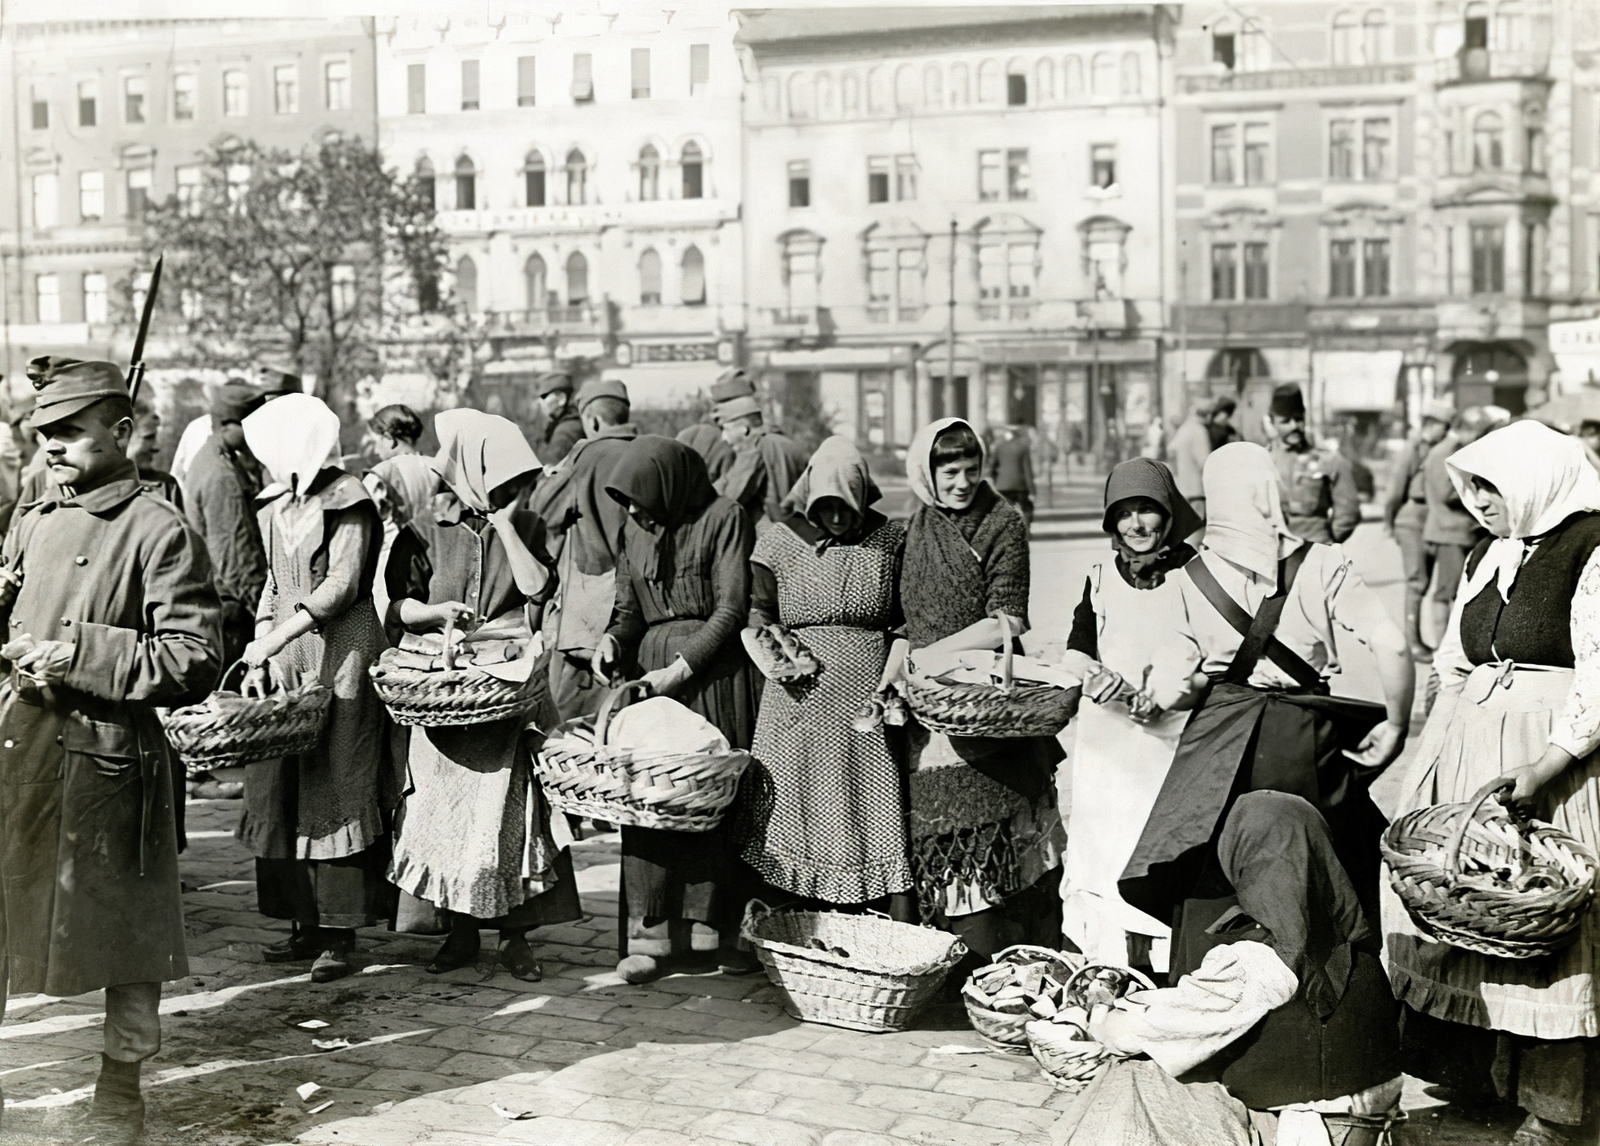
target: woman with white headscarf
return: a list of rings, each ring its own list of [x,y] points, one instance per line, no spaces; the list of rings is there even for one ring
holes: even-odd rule
[[[370,593],[382,533],[376,507],[358,479],[336,467],[340,420],[321,400],[295,393],[263,406],[243,420],[244,439],[271,479],[258,516],[269,559],[269,575],[256,617],[256,638],[244,650],[247,690],[263,690],[271,677],[284,686],[315,679],[334,692],[326,727],[316,751],[249,766],[238,838],[256,855],[259,911],[294,923],[288,940],[263,952],[268,963],[315,959],[311,977],[320,983],[348,975],[356,928],[389,916],[392,891],[383,876],[388,859],[388,816],[398,792],[384,765],[387,717],[366,672],[386,645]]]
[[[1529,420],[1497,430],[1451,455],[1447,467],[1463,502],[1493,536],[1472,549],[1434,664],[1442,686],[1415,756],[1373,791],[1392,817],[1421,806],[1462,801],[1497,776],[1515,782],[1512,798],[1593,848],[1600,846],[1600,546],[1600,482],[1579,441]],[[1515,1063],[1516,1101],[1527,1113],[1517,1146],[1567,1141],[1566,1133],[1584,1123],[1593,1142],[1600,1028],[1600,913],[1587,913],[1577,942],[1550,959],[1505,960],[1434,942],[1419,935],[1398,900],[1385,888],[1383,920],[1391,981],[1408,1012],[1406,1042],[1450,1048],[1459,1067],[1463,1058]]]
[[[557,587],[540,517],[518,507],[542,467],[520,430],[505,418],[460,408],[436,415],[435,427],[441,446],[434,462],[447,492],[433,499],[433,511],[417,514],[396,538],[386,576],[394,614],[409,634],[400,642],[402,653],[435,665],[442,653],[441,631],[452,624],[463,637],[455,661],[528,682],[539,698],[531,715],[460,727],[411,728],[406,752],[408,784],[397,828],[391,877],[402,891],[449,916],[450,933],[426,970],[440,974],[477,961],[483,928],[499,931],[498,961],[517,978],[534,982],[543,976],[526,937],[531,928],[575,920],[580,914],[570,856],[551,836],[551,818],[533,779],[527,724],[547,730],[557,721],[544,664],[533,657],[533,634],[539,631],[540,612]],[[564,818],[556,816],[556,830],[565,832]]]

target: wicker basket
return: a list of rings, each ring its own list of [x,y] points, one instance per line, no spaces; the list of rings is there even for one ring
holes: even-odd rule
[[[1031,1011],[1018,1014],[1003,1012],[982,1006],[964,992],[963,1000],[970,1023],[986,1045],[1001,1052],[1020,1055],[1028,1053],[1028,1042],[1025,1029],[1028,1023],[1038,1019]],[[1070,980],[1077,968],[1071,957],[1061,952],[1038,946],[1017,945],[998,952],[989,965],[979,969],[980,972],[995,964],[1006,963],[1022,966],[1032,963],[1046,963],[1057,979],[1064,983]]]
[[[904,683],[907,701],[918,722],[931,731],[948,735],[1014,738],[1057,735],[1075,715],[1081,695],[1080,689],[1065,690],[1051,685],[1013,680],[1013,652],[1009,623],[1003,613],[999,615],[1002,649],[1000,665],[1001,680],[998,684],[953,682],[915,674],[908,675]]]
[[[1510,959],[1534,958],[1558,951],[1576,939],[1583,915],[1589,909],[1595,888],[1598,859],[1591,850],[1566,833],[1546,823],[1522,819],[1490,797],[1513,786],[1510,780],[1498,779],[1485,785],[1467,802],[1416,809],[1401,816],[1385,832],[1380,843],[1392,887],[1423,934],[1456,947]]]
[[[1066,992],[1071,1000],[1071,1004],[1089,1009],[1090,1003],[1081,993],[1086,984],[1085,980],[1104,970],[1116,971],[1125,977],[1125,983],[1119,995],[1124,994],[1134,985],[1145,990],[1154,990],[1157,986],[1146,976],[1132,967],[1101,963],[1087,963],[1077,968],[1066,982]]]
[[[194,771],[239,765],[309,752],[318,746],[332,697],[332,691],[315,681],[260,697],[247,697],[226,686],[235,673],[246,668],[242,661],[230,667],[219,682],[219,688],[201,703],[166,711],[160,718],[168,739],[188,770]]]
[[[905,1030],[918,1011],[935,997],[952,967],[967,953],[964,945],[950,933],[893,921],[881,916],[802,911],[773,911],[754,901],[748,906],[741,933],[755,948],[771,982],[783,997],[786,1010],[798,1020],[875,1033]]]
[[[538,692],[528,683],[511,683],[472,668],[454,668],[453,621],[448,621],[444,630],[443,657],[444,669],[422,670],[396,666],[393,662],[395,651],[387,650],[369,671],[375,690],[397,725],[436,727],[476,725],[525,715],[538,703]]]
[[[1041,1074],[1057,1089],[1069,1092],[1081,1090],[1108,1065],[1113,1055],[1099,1042],[1071,1038],[1067,1025],[1054,1023],[1047,1020],[1034,1020],[1026,1025],[1026,1039],[1028,1047],[1041,1069]]]
[[[568,736],[549,739],[534,761],[544,794],[553,806],[567,814],[621,825],[700,833],[715,828],[737,794],[739,781],[751,758],[743,751],[714,754],[645,754],[638,750],[614,749],[608,744],[612,718],[627,696],[644,687],[643,681],[625,684],[609,693],[596,718],[594,743]]]

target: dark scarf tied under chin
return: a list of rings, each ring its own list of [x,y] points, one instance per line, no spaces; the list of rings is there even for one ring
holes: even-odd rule
[[[1145,458],[1135,458],[1115,466],[1107,480],[1102,528],[1111,538],[1118,564],[1134,587],[1143,590],[1153,589],[1163,584],[1167,574],[1185,563],[1194,552],[1183,540],[1202,526],[1200,518],[1179,491],[1170,469],[1161,462]],[[1119,504],[1137,498],[1144,499],[1161,508],[1165,517],[1161,539],[1149,553],[1139,553],[1128,546],[1117,528],[1115,520]]]
[[[647,580],[661,585],[671,582],[675,573],[676,533],[679,527],[692,523],[717,496],[702,457],[686,444],[657,435],[645,435],[633,440],[617,463],[605,487],[608,494],[625,506],[636,505],[655,523],[656,531],[652,534],[635,524],[634,528],[652,540],[639,553],[629,552],[629,561]]]

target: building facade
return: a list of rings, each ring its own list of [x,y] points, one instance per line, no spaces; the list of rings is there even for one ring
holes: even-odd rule
[[[199,182],[198,154],[231,139],[297,151],[332,131],[374,140],[376,133],[371,25],[362,19],[243,20],[229,19],[8,24],[0,33],[0,68],[11,108],[1,129],[13,178],[0,181],[0,295],[5,375],[17,379],[27,358],[46,353],[107,357],[127,354],[132,338],[133,267],[145,205],[163,200]]]
[[[481,373],[491,384],[521,388],[537,373],[559,365],[585,375],[603,367],[624,377],[638,406],[678,405],[694,395],[742,352],[740,83],[728,8],[686,6],[675,11],[579,8],[510,14],[493,23],[480,18],[404,18],[380,21],[377,28],[378,103],[386,155],[432,190],[451,249],[455,296],[485,336]]]
[[[1148,6],[775,10],[743,15],[739,41],[745,59],[746,241],[750,358],[781,402],[818,402],[837,427],[876,452],[902,450],[918,425],[945,414],[963,415],[980,427],[1028,424],[1062,451],[1082,455],[1140,438],[1164,410],[1159,381],[1168,264],[1163,235],[1170,194],[1161,113],[1173,29],[1168,8]]]

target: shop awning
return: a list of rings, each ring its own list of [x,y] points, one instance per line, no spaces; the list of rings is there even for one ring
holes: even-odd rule
[[[1402,350],[1367,350],[1363,351],[1313,351],[1312,370],[1325,409],[1330,412],[1380,412],[1392,409],[1397,401],[1397,383],[1404,356]]]

